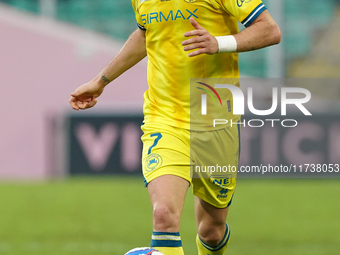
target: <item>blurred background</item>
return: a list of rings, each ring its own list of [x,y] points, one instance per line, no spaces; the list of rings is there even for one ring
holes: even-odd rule
[[[82,112],[72,112],[68,105],[69,94],[77,87],[93,78],[115,55],[136,26],[131,1],[105,0],[0,0],[0,84],[1,88],[0,129],[0,254],[107,254],[120,255],[135,247],[149,245],[151,230],[151,208],[141,173],[141,130],[143,94],[147,87],[146,71],[147,59],[142,61],[107,87],[95,108]],[[314,117],[306,118],[293,109],[289,117],[299,120],[298,128],[287,130],[281,127],[253,129],[245,128],[242,132],[241,165],[273,164],[281,165],[313,163],[328,164],[340,164],[340,0],[311,1],[303,0],[263,0],[282,31],[282,44],[265,49],[240,54],[240,69],[245,89],[250,86],[254,87],[257,107],[267,110],[271,105],[271,87],[304,87],[312,93],[312,99],[308,106]],[[228,253],[237,255],[250,254],[313,254],[340,254],[340,222],[338,218],[340,183],[337,175],[327,176],[291,176],[287,178],[240,178],[228,220],[233,233]],[[195,246],[195,227],[192,196],[189,192],[182,219],[182,237],[187,255],[197,254]]]

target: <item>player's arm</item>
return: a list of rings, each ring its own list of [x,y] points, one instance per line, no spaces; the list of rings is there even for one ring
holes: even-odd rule
[[[108,84],[130,68],[136,64],[146,56],[146,46],[145,31],[138,28],[135,32],[134,31],[118,53],[110,62],[94,79],[89,82],[82,85],[75,90],[71,95],[69,102],[72,108],[76,110],[82,109],[86,109],[92,107],[97,103],[97,99],[102,93],[106,85]]]
[[[276,23],[267,10],[265,10],[257,17],[251,25],[234,36],[236,40],[237,44],[237,52],[242,52],[256,50],[262,48],[280,43],[281,39],[281,33],[280,29]]]
[[[262,48],[276,44],[280,43],[281,39],[281,34],[280,30],[278,26],[267,10],[265,10],[255,19],[251,25],[239,33],[232,36],[236,39],[236,47],[235,52],[241,52],[250,51]],[[193,37],[189,39],[182,42],[185,51],[197,49],[189,54],[190,58],[191,57],[202,54],[215,54],[219,52],[219,44],[216,38],[213,36],[206,30],[202,27],[191,17],[190,21],[195,30],[187,32],[183,35],[186,37]]]

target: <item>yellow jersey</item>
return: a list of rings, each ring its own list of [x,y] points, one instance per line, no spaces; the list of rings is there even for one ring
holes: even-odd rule
[[[238,33],[238,21],[247,27],[266,9],[261,0],[132,0],[132,5],[134,9],[138,27],[146,32],[146,45],[148,60],[148,72],[147,76],[149,88],[144,94],[144,104],[143,109],[146,123],[159,122],[172,126],[186,129],[190,129],[190,79],[195,78],[239,78],[238,53],[222,53],[211,55],[204,54],[193,57],[188,57],[189,52],[184,51],[181,42],[188,39],[183,34],[194,29],[188,20],[192,17],[213,36],[233,35]],[[232,95],[224,89],[220,96],[224,102],[228,101],[229,111],[226,112],[225,119],[236,119],[240,116],[234,116],[230,110],[232,103]],[[240,86],[236,81],[235,86]]]

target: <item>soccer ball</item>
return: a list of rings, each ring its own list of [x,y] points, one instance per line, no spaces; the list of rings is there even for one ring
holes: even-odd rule
[[[127,255],[164,255],[164,254],[153,248],[147,247],[143,247],[139,248],[135,248],[131,250],[124,254]]]

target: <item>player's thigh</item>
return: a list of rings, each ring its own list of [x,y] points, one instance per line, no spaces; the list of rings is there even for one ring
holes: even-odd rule
[[[196,134],[192,142],[191,148],[195,151],[195,155],[192,181],[193,185],[193,193],[206,202],[217,208],[227,208],[231,203],[236,185],[236,178],[239,159],[239,152],[240,148],[239,141],[239,130],[237,125],[225,129]],[[200,146],[201,142],[199,141],[204,141],[204,146]]]
[[[162,214],[172,214],[179,218],[183,209],[186,194],[190,183],[186,180],[180,177],[173,175],[163,175],[152,180],[147,186],[152,206],[154,211],[160,210]]]

